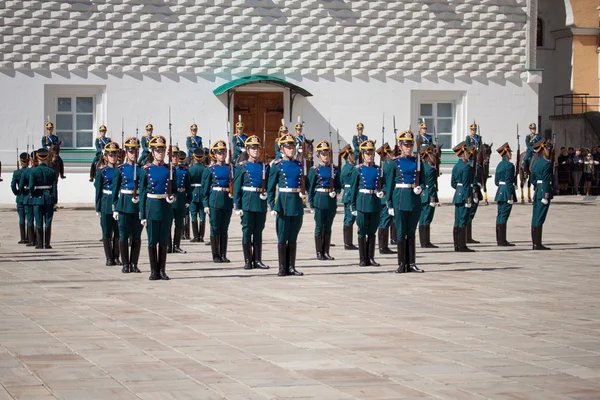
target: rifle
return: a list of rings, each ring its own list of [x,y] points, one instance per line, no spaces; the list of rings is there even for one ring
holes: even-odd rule
[[[228,146],[227,144],[228,152],[228,156],[229,164],[228,168],[229,174],[229,197],[233,199],[233,169],[232,148],[231,150],[232,144],[231,140],[230,123],[228,119],[227,124],[227,132]]]
[[[18,146],[18,137],[16,140],[17,143],[16,148],[16,157],[17,155],[16,162],[16,169],[19,170],[20,168],[20,162]]]
[[[167,191],[168,197],[172,197],[172,188],[173,172],[173,168],[172,157],[174,156],[173,152],[172,143],[172,136],[171,111],[169,106],[169,148],[171,153],[169,159],[169,171],[168,184]]]
[[[121,143],[121,148],[124,149],[124,118],[122,118],[122,123],[121,140],[122,138]]]
[[[477,168],[477,162],[478,152],[476,148],[475,150],[475,154],[473,154],[472,167],[471,166],[472,172],[473,181],[472,184],[472,191],[473,199],[475,199],[476,193],[475,183],[475,179]]]
[[[416,142],[417,148],[417,168],[415,178],[415,187],[420,185],[420,179],[421,163],[420,144],[421,136],[420,133],[417,137],[417,144]]]
[[[262,151],[263,155],[262,176],[262,190],[261,194],[264,194],[266,191],[266,137],[266,112],[264,113],[263,134]]]
[[[341,149],[340,146],[339,131],[339,127],[337,130],[338,149],[338,168],[341,168],[342,162],[342,157],[340,153]]]
[[[433,126],[434,134],[435,158],[436,174],[439,179],[439,175],[441,175],[440,171],[441,159],[441,146],[439,145],[437,132],[436,127],[434,122]]]
[[[133,173],[134,180],[133,191],[132,202],[136,202],[133,200],[137,198],[138,183],[137,176],[137,170],[138,166],[137,161],[138,156],[136,150],[135,159],[133,165],[134,170]],[[138,122],[136,119],[136,136],[135,134],[136,142],[136,149],[137,151],[138,133]]]
[[[305,166],[305,160],[304,156],[305,150],[305,141],[303,141],[301,146],[302,148],[303,155],[301,158],[301,193],[304,197],[306,192],[305,183],[305,170],[304,172]]]
[[[333,191],[334,189],[334,177],[333,158],[333,153],[332,148],[333,150],[332,141],[332,136],[331,129],[330,120],[328,121],[329,127],[329,132],[330,152],[330,190]]]
[[[514,181],[515,185],[517,184],[517,180],[519,175],[520,161],[521,163],[520,157],[521,159],[520,145],[520,141],[519,128],[517,123],[517,145],[516,164],[515,168]]]
[[[393,117],[393,128],[395,144],[394,149],[394,157],[397,157],[399,152],[399,146],[397,136],[397,130],[395,122],[395,114]]]

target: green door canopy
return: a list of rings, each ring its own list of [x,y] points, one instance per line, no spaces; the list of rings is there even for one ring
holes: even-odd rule
[[[265,83],[290,89],[292,93],[298,93],[305,97],[313,96],[308,91],[283,79],[264,75],[253,75],[233,80],[218,87],[212,92],[217,96],[218,96],[227,92],[234,88],[254,83]]]

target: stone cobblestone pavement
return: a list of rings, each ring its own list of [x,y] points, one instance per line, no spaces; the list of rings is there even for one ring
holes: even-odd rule
[[[36,250],[18,244],[15,212],[0,210],[0,399],[288,399],[547,399],[600,399],[600,348],[599,273],[598,204],[577,199],[560,199],[553,204],[544,231],[544,242],[554,251],[530,252],[530,205],[515,205],[509,227],[509,239],[518,243],[513,249],[495,247],[495,206],[481,207],[475,222],[474,236],[482,241],[474,254],[453,253],[451,239],[453,207],[447,204],[437,210],[431,237],[442,248],[418,253],[418,263],[427,273],[394,275],[395,255],[377,257],[382,267],[357,267],[357,252],[343,251],[341,239],[342,214],[338,214],[334,227],[333,261],[319,262],[315,260],[312,236],[312,215],[306,214],[299,244],[298,267],[306,276],[277,278],[274,223],[268,216],[264,258],[271,267],[267,272],[242,270],[239,219],[232,218],[230,252],[231,264],[212,264],[208,246],[183,242],[186,255],[169,255],[167,271],[172,281],[148,282],[147,253],[142,249],[142,274],[122,274],[119,267],[104,267],[99,224],[92,211],[63,209],[55,214],[52,250]]]

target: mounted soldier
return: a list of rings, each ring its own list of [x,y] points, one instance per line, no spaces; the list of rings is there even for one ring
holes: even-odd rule
[[[360,146],[364,141],[368,140],[368,136],[364,135],[364,125],[361,121],[356,125],[357,133],[353,136],[352,141],[352,145],[354,153],[354,157],[360,165],[360,156],[361,152],[360,150]]]
[[[89,182],[93,182],[96,175],[96,171],[99,166],[99,163],[102,159],[104,149],[106,145],[112,141],[111,138],[107,137],[106,136],[107,129],[105,125],[101,125],[98,129],[98,136],[95,141],[95,145],[96,151],[95,156],[91,164],[90,169],[90,173]]]
[[[66,177],[64,174],[64,163],[60,155],[60,146],[62,143],[58,137],[58,136],[53,133],[54,130],[54,126],[52,122],[47,122],[45,126],[46,132],[41,141],[42,147],[48,151],[49,155],[47,162],[49,166],[57,171],[57,178],[59,175],[61,179],[65,179]]]
[[[142,137],[141,142],[142,153],[138,159],[138,163],[142,166],[148,163],[152,163],[152,156],[150,150],[149,144],[153,137],[153,125],[149,123],[145,127],[146,135]]]
[[[247,157],[246,152],[245,142],[248,137],[244,132],[245,125],[242,121],[241,115],[238,116],[238,121],[236,124],[236,131],[232,138],[233,160],[232,159],[233,165],[237,165],[240,162],[246,160]]]
[[[194,151],[198,148],[203,149],[202,137],[198,135],[198,128],[197,124],[193,123],[190,127],[190,135],[186,139],[187,157],[185,162],[187,166],[191,166],[194,160],[193,157]]]
[[[531,169],[531,163],[534,153],[536,153],[533,147],[533,144],[539,142],[542,138],[537,132],[537,127],[535,123],[531,123],[529,126],[530,133],[525,137],[526,151],[522,163],[523,167],[528,171],[532,170]]]

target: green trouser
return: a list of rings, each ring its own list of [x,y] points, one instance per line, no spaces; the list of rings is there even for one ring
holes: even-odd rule
[[[356,220],[356,217],[352,215],[351,210],[350,203],[346,203],[348,204],[344,204],[344,220],[343,222],[344,226],[350,226],[354,224]]]
[[[331,236],[332,232],[332,226],[336,213],[336,209],[315,209],[314,212],[315,230],[314,232],[315,236]]]
[[[544,224],[548,211],[550,205],[550,201],[546,206],[541,201],[541,199],[537,200],[534,200],[533,205],[532,222],[532,226],[541,226]]]
[[[500,201],[498,202],[497,203],[497,215],[496,224],[500,225],[502,224],[506,224],[509,217],[511,213],[512,208],[512,204],[509,204],[505,201]]]
[[[276,218],[276,222],[278,235],[278,244],[293,244],[297,243],[297,238],[303,223],[303,216],[284,216],[282,217],[278,214]]]
[[[424,226],[429,226],[432,222],[435,212],[435,207],[431,207],[428,203],[423,203],[421,207],[420,219],[419,220],[419,225]]]
[[[146,228],[148,237],[148,247],[152,247],[156,245],[164,246],[168,246],[169,242],[169,237],[171,228],[172,220],[147,220],[147,224]]]
[[[191,221],[196,221],[198,218],[198,214],[201,222],[205,221],[206,216],[202,202],[191,202],[189,206],[189,210],[191,215]]]
[[[224,236],[228,234],[228,229],[230,222],[232,214],[232,209],[219,209],[210,207],[210,236]]]
[[[100,223],[102,230],[102,239],[112,239],[114,231],[115,236],[119,236],[119,229],[117,221],[114,220],[112,214],[102,213],[100,215]]]
[[[36,226],[38,228],[43,228],[45,225],[46,229],[51,227],[54,211],[54,204],[42,204],[33,206]]]
[[[23,203],[16,203],[17,211],[19,219],[19,223],[20,225],[24,225],[25,223],[25,207]]]
[[[390,227],[394,221],[394,218],[389,214],[387,205],[383,205],[381,210],[379,224],[378,228],[381,229],[385,229]]]
[[[368,235],[370,236],[374,235],[377,231],[380,217],[380,212],[364,212],[358,211],[357,214],[356,221],[358,228],[358,239],[362,238]]]
[[[262,243],[262,234],[265,226],[266,218],[266,212],[257,212],[245,211],[241,218],[242,232],[242,243]]]
[[[464,203],[462,204],[455,204],[455,212],[454,227],[458,227],[463,228],[467,226],[468,220],[469,208],[466,208]]]
[[[473,219],[474,219],[477,212],[478,207],[478,203],[473,202],[471,207],[468,212],[467,219],[467,225],[472,223]]]
[[[24,206],[25,210],[25,214],[27,222],[27,226],[29,227],[33,227],[34,225],[34,206],[29,204],[28,204]]]
[[[139,217],[139,213],[125,213],[119,212],[118,228],[119,230],[119,241],[127,241],[131,234],[132,240],[137,241],[141,241],[141,237],[142,227]]]
[[[187,209],[183,203],[182,205],[175,208],[174,207],[173,213],[175,228],[183,228],[184,226],[184,221]]]
[[[397,233],[397,240],[411,239],[415,239],[415,235],[416,229],[419,221],[420,213],[413,211],[395,211],[395,221]]]

